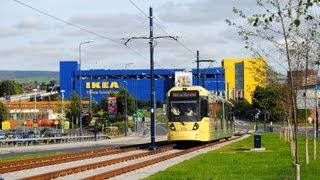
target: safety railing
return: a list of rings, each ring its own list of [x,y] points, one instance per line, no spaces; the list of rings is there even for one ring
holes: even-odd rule
[[[38,145],[44,144],[63,143],[77,142],[92,141],[96,141],[101,140],[110,139],[110,136],[108,135],[91,135],[89,136],[69,136],[57,137],[37,138],[33,138],[13,139],[4,139],[0,140],[0,147],[22,146],[26,146],[35,145],[40,144]]]

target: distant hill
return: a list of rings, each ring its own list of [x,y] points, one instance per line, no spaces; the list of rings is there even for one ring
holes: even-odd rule
[[[51,80],[57,80],[55,81],[59,82],[59,72],[51,71],[10,71],[0,70],[0,81],[7,80],[14,80],[18,82],[36,82],[34,81],[40,82],[44,82],[48,83]]]

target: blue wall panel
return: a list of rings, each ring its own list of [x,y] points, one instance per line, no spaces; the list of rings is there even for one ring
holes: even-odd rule
[[[118,86],[126,87],[131,95],[138,98],[140,100],[150,100],[150,69],[132,70],[103,70],[105,69],[85,70],[81,71],[82,80],[80,89],[79,77],[80,73],[77,61],[60,61],[60,89],[65,91],[65,100],[70,100],[72,91],[75,91],[78,96],[81,89],[83,99],[89,99],[90,94],[89,94],[92,89],[92,96],[95,101],[99,102],[101,98],[107,98],[109,93],[113,91],[118,92],[119,90]],[[200,77],[199,84],[210,90],[224,94],[225,88],[224,69],[220,67],[215,67],[208,69],[200,69]],[[164,102],[166,93],[170,88],[174,86],[174,75],[176,71],[183,71],[183,69],[155,69],[155,100],[158,101]],[[197,81],[197,76],[196,69],[193,69],[193,84],[196,85]]]

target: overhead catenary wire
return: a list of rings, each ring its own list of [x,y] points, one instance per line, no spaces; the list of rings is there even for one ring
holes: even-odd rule
[[[45,15],[59,21],[74,27],[79,29],[81,30],[97,36],[111,41],[118,44],[122,44],[121,43],[115,40],[110,38],[96,33],[90,30],[86,29],[82,27],[69,22],[52,15],[48,13],[33,7],[29,5],[24,3],[17,0],[12,0],[14,1],[33,10]]]
[[[94,35],[101,38],[106,39],[114,43],[122,45],[124,44],[119,41],[114,39],[97,33],[93,31],[67,21],[57,17],[42,10],[36,8],[32,6],[22,2],[18,0],[12,0],[15,2],[31,9],[35,11],[45,15],[55,20],[59,21],[75,28],[79,29],[83,31]],[[143,55],[137,51],[128,46],[124,46],[128,49],[135,54],[147,60],[148,58]],[[175,41],[191,53],[193,53],[192,50],[191,50],[179,41],[178,41],[177,37],[175,37]],[[148,17],[133,1],[129,0],[141,13]],[[169,34],[167,31],[162,28],[159,24],[155,23],[159,29],[160,29],[167,34]]]
[[[70,22],[64,20],[46,12],[42,10],[36,8],[30,5],[24,3],[18,0],[11,0],[13,1],[31,9],[47,16],[51,18],[64,23],[73,27],[81,30],[99,37],[105,39],[106,39],[114,43],[121,45],[124,45],[121,42],[106,36],[99,34],[95,32],[82,27],[78,25],[76,25]],[[147,58],[137,51],[127,46],[124,46],[128,49],[137,55],[145,59],[147,59]]]
[[[194,51],[189,48],[181,42],[178,40],[178,36],[176,36],[174,40],[181,46],[190,53],[193,54],[194,54]],[[135,3],[131,0],[128,1],[140,12],[147,18],[149,19],[149,16]],[[171,36],[170,33],[163,28],[162,29],[161,25],[155,22],[154,23],[155,25],[166,34],[169,36]],[[130,38],[129,37],[125,43],[126,46],[127,44],[130,40],[136,38],[134,37]],[[160,23],[161,23],[154,15],[153,17],[154,19]],[[163,67],[157,63],[156,62],[154,63],[160,67],[165,68]],[[209,69],[211,65],[211,62],[208,67]],[[148,38],[146,37],[140,37],[146,39]]]
[[[149,18],[149,16],[135,3],[131,0],[128,1],[140,12],[147,18]],[[193,51],[185,45],[182,43],[177,39],[176,38],[176,42],[189,52],[193,54],[195,52]],[[169,36],[171,36],[170,33],[160,26],[158,23],[154,22],[155,25],[161,30]],[[160,24],[160,22],[155,16],[154,19],[158,21]],[[176,37],[178,37],[177,35]]]

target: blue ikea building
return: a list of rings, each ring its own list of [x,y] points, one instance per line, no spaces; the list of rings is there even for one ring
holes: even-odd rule
[[[119,91],[120,87],[126,88],[130,94],[139,100],[150,100],[150,82],[151,84],[150,75],[150,69],[136,69],[138,70],[124,69],[114,70],[100,69],[80,70],[79,65],[77,61],[60,61],[60,90],[64,90],[64,98],[69,101],[74,90],[78,95],[81,90],[83,100],[89,98],[91,92],[93,100],[94,100],[99,102],[101,98],[107,98],[109,93]],[[202,86],[223,96],[225,95],[225,72],[223,67],[215,67],[207,69],[199,69],[200,78],[198,79],[197,69],[192,69],[192,73],[193,85],[197,85],[198,81],[200,86]],[[154,69],[155,89],[155,101],[164,103],[166,94],[169,89],[175,85],[175,72],[180,71],[184,71],[184,69]]]

